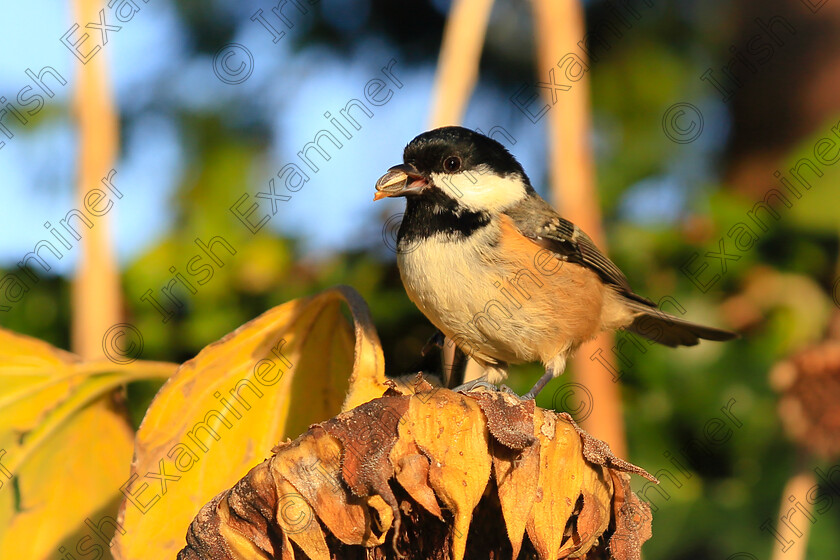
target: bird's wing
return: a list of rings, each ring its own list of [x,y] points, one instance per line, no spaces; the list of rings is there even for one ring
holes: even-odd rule
[[[650,306],[655,306],[654,302],[635,293],[622,271],[602,253],[588,236],[573,223],[559,216],[550,205],[542,199],[530,197],[505,212],[520,232],[544,248],[550,250],[563,260],[585,266],[597,273],[604,282],[611,285],[625,297]]]

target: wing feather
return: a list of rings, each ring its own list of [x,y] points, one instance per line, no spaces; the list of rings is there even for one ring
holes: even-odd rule
[[[655,308],[655,303],[633,291],[626,277],[615,264],[606,257],[589,237],[573,223],[561,217],[543,199],[536,197],[530,197],[505,213],[521,233],[546,249],[550,250],[564,260],[585,266],[596,272],[603,281],[612,286],[625,297]]]

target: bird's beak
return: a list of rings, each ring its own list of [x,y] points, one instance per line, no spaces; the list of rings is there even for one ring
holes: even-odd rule
[[[374,197],[374,201],[387,197],[396,197],[416,194],[426,189],[429,184],[427,178],[417,171],[417,170],[412,164],[400,164],[389,169],[377,182],[375,187],[377,192]]]

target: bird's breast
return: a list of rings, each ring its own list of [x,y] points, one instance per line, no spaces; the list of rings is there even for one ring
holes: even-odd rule
[[[570,341],[589,338],[598,332],[602,285],[591,271],[564,261],[525,238],[502,235],[505,223],[497,219],[466,237],[458,238],[442,234],[430,236],[420,241],[402,247],[398,255],[398,263],[402,279],[409,297],[435,326],[456,342],[466,352],[483,361],[498,360],[515,363],[549,359],[570,346]],[[588,309],[591,313],[579,314],[580,307]]]

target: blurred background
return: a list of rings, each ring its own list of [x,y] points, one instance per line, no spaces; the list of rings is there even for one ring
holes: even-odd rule
[[[576,53],[586,61],[596,197],[609,253],[641,295],[678,300],[690,319],[740,331],[742,340],[677,350],[637,344],[618,333],[621,355],[612,358],[620,399],[628,459],[661,477],[659,490],[633,484],[654,507],[654,537],[644,547],[648,560],[759,558],[790,558],[836,559],[840,548],[840,488],[838,399],[833,340],[837,338],[840,168],[832,166],[840,130],[840,4],[825,0],[715,1],[583,1],[587,32],[601,37]],[[372,204],[373,184],[388,167],[400,162],[404,144],[429,127],[435,77],[450,2],[388,2],[380,0],[329,0],[280,3],[159,0],[122,4],[139,10],[126,22],[107,9],[107,44],[96,27],[85,27],[68,5],[39,1],[6,4],[0,50],[0,103],[11,103],[0,119],[0,276],[22,273],[17,264],[75,207],[79,152],[72,106],[79,60],[60,39],[78,22],[68,42],[91,35],[78,49],[105,61],[120,127],[113,182],[123,195],[107,215],[121,280],[122,315],[143,333],[143,360],[187,361],[206,345],[273,306],[342,283],[360,291],[372,309],[391,376],[438,366],[418,357],[433,328],[405,296],[395,264],[394,242],[402,201]],[[487,27],[477,83],[462,123],[493,134],[519,158],[537,189],[563,211],[564,201],[550,191],[549,117],[566,92],[538,86],[549,81],[549,66],[538,64],[534,11],[529,1],[495,0]],[[0,326],[71,348],[71,279],[80,257],[76,242],[57,258],[41,250],[50,266],[18,301],[9,300],[10,283],[0,284]],[[566,392],[575,376],[575,365],[542,393],[539,404],[585,417],[616,406],[590,391]],[[172,300],[162,292],[207,242],[218,236],[236,251],[214,250],[222,262],[194,292],[176,284]],[[287,191],[278,175],[323,129],[334,135],[342,146],[321,142],[330,159],[308,152],[318,168],[297,192]],[[46,65],[68,82],[43,77],[54,93],[35,114],[25,114],[18,94]],[[130,385],[128,395],[136,426],[160,382]],[[537,365],[516,367],[509,384],[522,394],[542,371]],[[364,101],[372,116],[353,108],[359,129],[338,116],[353,99]],[[777,214],[765,210],[749,215],[773,188],[787,199],[770,199]],[[255,234],[236,215],[257,204],[250,224],[269,218]],[[372,79],[384,79],[387,87],[370,102],[365,89]],[[555,82],[582,88],[566,78],[571,64],[555,69]],[[271,180],[277,193],[291,197],[271,208]],[[809,182],[810,189],[791,179],[791,167]],[[150,302],[149,292],[167,311],[164,315]],[[799,198],[779,180],[798,187]],[[339,117],[346,136],[330,121]]]

